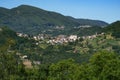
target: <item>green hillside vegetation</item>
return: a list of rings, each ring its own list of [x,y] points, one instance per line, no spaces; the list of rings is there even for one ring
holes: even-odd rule
[[[0,28],[0,50],[5,50],[10,46],[15,44],[17,42],[15,40],[17,36],[15,32],[11,30],[6,27],[2,27],[4,28]]]
[[[24,55],[25,51],[25,50],[29,50],[29,52],[33,51],[34,52],[36,47],[37,47],[35,44],[35,40],[26,38],[18,37],[16,33],[17,32],[15,32],[7,27],[4,27],[0,28],[0,37],[1,35],[0,42],[0,51],[3,52],[7,52],[5,51],[10,52],[22,52]]]
[[[85,53],[85,55],[75,54],[72,53],[72,44],[71,46],[66,44],[64,45],[53,45],[45,43],[44,42],[39,45],[34,44],[37,42],[31,39],[30,40],[26,38],[22,38],[17,36],[15,32],[6,27],[2,27],[4,28],[1,28],[0,35],[1,35],[0,42],[0,51],[3,52],[13,52],[20,53],[22,55],[27,55],[29,60],[34,61],[42,61],[40,62],[46,64],[50,63],[57,62],[63,59],[73,58],[74,59],[78,62],[87,61],[87,60],[90,55],[86,55]],[[51,59],[52,58],[54,59]]]
[[[63,59],[69,58],[73,58],[76,62],[82,63],[83,62],[87,62],[91,55],[94,55],[92,54],[98,51],[105,50],[106,50],[120,54],[120,41],[119,39],[115,39],[111,36],[110,38],[110,35],[104,35],[100,36],[96,37],[98,38],[92,39],[80,39],[80,40],[75,42],[71,42],[67,44],[61,45],[45,45],[47,46],[43,48],[43,54],[41,55],[42,59],[42,62],[45,63],[52,63],[57,62]],[[42,43],[44,44],[39,44],[40,48],[42,48],[42,46],[43,46],[47,43]]]
[[[13,30],[17,32],[21,32],[33,35],[36,35],[37,34],[46,32],[47,33],[49,29],[52,30],[56,28],[56,26],[60,26],[59,27],[63,26],[64,28],[63,27],[62,33],[67,31],[70,34],[69,30],[74,27],[77,27],[83,24],[85,25],[98,26],[104,26],[109,25],[105,22],[101,21],[97,21],[89,20],[90,21],[82,20],[78,21],[78,20],[73,18],[74,20],[71,19],[65,16],[58,13],[44,10],[31,6],[26,5],[23,5],[19,6],[15,8],[10,9],[0,8],[0,26],[7,26],[11,28]],[[59,33],[60,35],[61,33],[61,32]]]
[[[30,68],[25,68],[23,64],[17,59],[14,53],[0,53],[0,72],[1,70],[0,79],[3,80],[37,80],[119,80],[120,78],[120,58],[119,58],[120,56],[115,53],[104,51],[100,52],[98,52],[93,55],[90,59],[88,63],[84,63],[84,64],[77,63],[72,59],[63,60],[56,63],[53,63],[48,65],[42,64],[37,68],[33,68],[29,69]]]
[[[100,27],[92,26],[94,27],[84,27],[78,28],[74,28],[68,31],[72,33],[70,34],[74,34],[80,36],[88,36],[93,35],[97,33],[98,33],[98,34],[102,32],[102,28]]]
[[[113,23],[104,28],[104,31],[108,33],[109,33],[113,34],[111,35],[117,38],[120,38],[120,21],[117,21]]]
[[[2,29],[2,31],[0,33],[1,37],[3,37],[4,38],[0,38],[0,50],[3,51],[14,51],[21,54],[22,55],[27,55],[29,60],[34,61],[39,61],[44,64],[48,64],[55,63],[63,59],[67,59],[72,58],[77,62],[81,63],[84,62],[88,62],[88,60],[92,54],[98,51],[104,50],[113,51],[119,54],[120,54],[120,50],[119,52],[120,46],[120,42],[119,38],[114,38],[110,35],[106,34],[95,37],[97,38],[91,39],[81,39],[74,42],[70,42],[65,44],[52,45],[43,40],[39,45],[35,45],[36,41],[35,41],[31,39],[23,38],[16,36],[16,33],[6,28],[6,30]],[[4,37],[3,35],[4,33]]]
[[[97,33],[101,33],[102,32],[102,28],[101,27],[97,27],[93,26],[94,27],[87,27],[73,28],[65,30],[53,29],[46,30],[45,34],[48,34],[52,36],[57,36],[62,34],[67,35],[71,35],[72,34],[80,36],[88,36],[93,35]]]
[[[87,38],[83,39],[81,38],[78,40],[74,42],[68,42],[70,43],[52,45],[48,43],[46,43],[46,40],[41,40],[41,43],[38,45],[34,44],[37,42],[32,39],[22,37],[18,37],[15,32],[6,27],[2,27],[1,29],[0,27],[0,37],[1,35],[0,42],[0,72],[1,70],[0,79],[3,80],[31,80],[29,79],[36,80],[85,80],[119,80],[120,78],[120,39],[106,33],[101,35],[102,34],[99,35],[95,38],[91,39]],[[20,57],[26,55],[27,54],[27,60],[31,62],[32,63],[32,67],[31,68],[27,68],[24,64],[24,60]],[[40,61],[40,65],[34,64],[33,62],[36,61]]]
[[[63,59],[70,58],[70,57],[72,58],[77,62],[81,63],[82,62],[87,62],[91,55],[94,55],[92,54],[98,51],[105,50],[106,50],[120,54],[120,39],[116,39],[111,36],[112,35],[108,35],[104,34],[106,35],[99,36],[93,39],[81,39],[75,42],[71,42],[67,44],[61,45],[48,45],[44,48],[45,52],[43,52],[42,59],[43,63],[51,63],[59,61]],[[39,44],[39,45],[42,49],[41,44]],[[43,43],[42,46],[44,45]],[[69,57],[67,57],[68,55]]]

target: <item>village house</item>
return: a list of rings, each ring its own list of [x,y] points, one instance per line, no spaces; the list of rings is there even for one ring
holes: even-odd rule
[[[93,26],[87,25],[82,25],[80,26],[79,27],[79,28],[83,27],[84,28],[88,28]]]
[[[68,38],[69,41],[72,42],[77,40],[77,35],[70,35]]]
[[[33,61],[33,64],[38,65],[42,64],[39,62],[41,61]]]
[[[17,36],[22,37],[28,37],[28,35],[26,34],[21,33],[17,33]]]
[[[0,30],[1,31],[2,31],[1,27]]]
[[[25,66],[25,68],[32,68],[33,66],[32,67],[32,62],[30,60],[26,59],[23,61],[23,63]]]
[[[22,59],[27,59],[28,57],[29,56],[26,55],[22,56]]]
[[[35,36],[33,36],[33,39],[37,41],[46,39],[50,38],[50,36],[46,34],[39,34]]]
[[[56,26],[55,29],[62,30],[64,30],[64,26]]]
[[[54,39],[47,41],[47,43],[56,44],[61,44],[69,42],[67,40],[67,39],[66,35],[59,35],[59,36],[54,38]]]

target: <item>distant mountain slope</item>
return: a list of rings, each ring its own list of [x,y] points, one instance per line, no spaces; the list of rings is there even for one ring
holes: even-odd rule
[[[85,24],[93,26],[99,26],[104,27],[108,25],[109,24],[103,21],[97,20],[84,19],[77,19],[78,22],[82,25],[87,25]]]
[[[103,32],[111,33],[113,33],[111,34],[115,37],[119,37],[120,39],[120,21],[117,21],[109,25],[103,29],[105,31]]]
[[[84,20],[85,19],[81,20],[72,18],[75,20],[70,19],[70,18],[55,12],[46,11],[32,6],[24,5],[20,5],[22,6],[19,6],[15,8],[10,9],[0,8],[0,26],[7,26],[14,30],[18,32],[21,32],[29,34],[36,34],[41,33],[46,30],[56,28],[56,26],[60,26],[59,27],[63,26],[64,29],[69,29],[75,27],[77,27],[81,25],[86,25],[97,26],[95,25],[100,26],[104,26],[108,25],[108,24],[102,21]],[[99,23],[101,24],[98,24]]]
[[[97,20],[85,19],[76,19],[72,17],[68,16],[68,18],[74,21],[79,23],[81,25],[86,25],[97,26],[104,27],[108,25],[109,24],[103,21]]]
[[[82,27],[80,28],[75,28],[70,30],[69,32],[71,32],[73,34],[77,34],[79,36],[88,36],[93,35],[97,33],[101,33],[102,32],[102,28],[100,27]]]

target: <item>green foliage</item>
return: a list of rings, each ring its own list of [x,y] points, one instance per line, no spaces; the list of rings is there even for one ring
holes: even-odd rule
[[[77,64],[71,60],[67,60],[63,61],[65,60],[59,62],[56,64],[52,64],[50,67],[50,77],[49,75],[48,80],[64,80],[62,79],[67,80],[118,80],[120,79],[119,75],[120,77],[120,59],[117,54],[105,51],[100,51],[102,52],[98,52],[94,54],[91,58],[89,63],[80,65]]]
[[[0,53],[0,72],[1,70],[0,79],[3,80],[119,80],[120,78],[120,56],[114,53],[106,51],[102,51],[95,53],[91,58],[89,62],[89,63],[80,64],[75,62],[73,59],[69,59],[60,61],[59,62],[47,65],[45,64],[41,64],[39,67],[35,68],[28,69],[24,67],[20,61],[15,54],[16,53]]]
[[[1,28],[0,29],[1,29],[0,34],[0,51],[6,51],[10,46],[15,44],[16,42],[16,40],[15,40],[17,37],[16,33],[8,28],[7,27],[3,27]]]
[[[95,78],[93,79],[97,80],[95,79],[100,80],[119,80],[120,78],[119,76],[120,72],[120,67],[119,69],[120,65],[120,60],[118,56],[117,58],[117,55],[113,53],[105,52],[100,52],[98,53],[97,53],[92,57],[90,61],[89,68],[87,69],[90,69],[91,78]]]
[[[49,70],[50,72],[49,67],[51,65],[43,64],[41,65],[40,65],[38,70],[39,72],[39,79],[42,80],[47,80],[47,79],[49,75]]]
[[[72,32],[71,33],[72,34],[77,34],[79,36],[88,36],[93,35],[97,33],[101,33],[102,29],[101,27],[95,26],[93,27],[87,27],[89,28],[84,27],[78,28],[74,28],[67,32]],[[68,33],[68,34],[69,34],[69,33]]]
[[[3,28],[0,32],[1,37],[0,40],[4,42],[3,44],[1,41],[0,50],[0,69],[1,73],[0,74],[0,79],[3,80],[120,80],[120,63],[119,46],[120,42],[119,38],[107,39],[106,37],[109,35],[105,35],[99,36],[93,39],[80,39],[79,41],[67,43],[65,44],[53,45],[45,43],[42,43],[37,46],[34,40],[28,40],[27,38],[23,38],[17,37],[15,32],[12,31],[7,28]],[[26,55],[28,56],[28,60],[35,61],[40,61],[41,63],[39,66],[33,65],[33,67],[29,69],[30,68],[25,68],[25,67],[22,63],[21,59],[19,55],[16,55],[16,53],[20,53],[22,55]],[[112,52],[104,51],[100,51],[102,50],[108,50]],[[111,51],[119,52],[117,54]]]
[[[59,62],[56,64],[52,64],[49,68],[50,71],[49,72],[50,75],[48,76],[48,80],[74,80],[75,76],[73,75],[75,75],[77,70],[78,70],[78,65],[73,61],[75,60],[69,59],[68,60],[64,60]]]
[[[104,28],[103,31],[104,31],[108,33],[112,33],[112,37],[113,36],[117,38],[120,38],[120,21],[117,21],[113,23]]]
[[[24,67],[20,61],[18,60],[16,55],[14,54],[16,53],[6,53],[8,52],[2,53],[0,51],[0,73],[1,71],[0,76],[0,80],[7,80],[11,79],[9,80],[20,78],[20,74],[21,76],[24,75]]]

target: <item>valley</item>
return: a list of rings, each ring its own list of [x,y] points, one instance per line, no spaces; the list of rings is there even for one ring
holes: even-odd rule
[[[0,80],[120,80],[120,22],[119,20],[110,24],[107,23],[103,21],[98,20],[84,19],[80,19],[74,18],[70,16],[65,16],[61,14],[56,12],[48,11],[35,7],[27,5],[20,5],[20,6],[10,9],[8,9],[0,7],[0,73]]]

